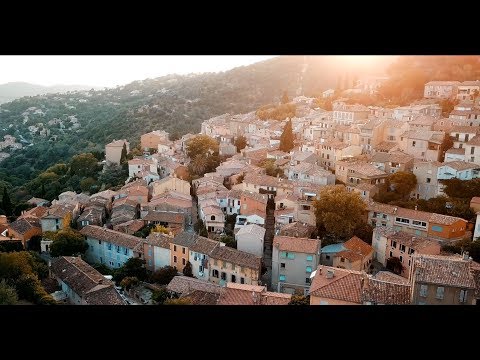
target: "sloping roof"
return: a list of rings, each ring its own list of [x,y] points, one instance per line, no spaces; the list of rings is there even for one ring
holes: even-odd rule
[[[373,155],[370,161],[373,162],[383,163],[387,162],[402,163],[406,163],[414,159],[414,157],[408,154],[401,152],[383,153],[385,152],[377,152],[377,153]]]
[[[262,298],[261,297],[262,292],[265,292],[266,288],[263,286],[259,286],[243,284],[231,283],[227,283],[226,287],[222,289],[222,291],[217,305],[261,305]]]
[[[167,286],[167,290],[180,294],[188,294],[195,290],[198,290],[211,293],[220,294],[221,290],[221,286],[216,284],[193,278],[184,276],[175,276],[170,282]]]
[[[175,236],[173,240],[173,243],[177,245],[183,246],[189,248],[196,242],[196,237],[197,239],[198,235],[194,233],[191,233],[184,231],[183,232]]]
[[[190,246],[188,250],[203,254],[211,254],[212,251],[218,246],[220,246],[220,242],[200,236],[199,235],[196,239],[195,243]]]
[[[411,303],[410,297],[411,291],[411,284],[399,284],[373,278],[368,278],[364,285],[362,293],[362,298],[363,302],[370,302],[375,304],[394,305],[407,305]]]
[[[27,203],[36,205],[37,207],[40,204],[44,203],[48,203],[49,201],[45,199],[33,197],[27,201]]]
[[[142,239],[137,237],[120,232],[97,226],[93,225],[88,225],[79,232],[83,235],[99,240],[105,241],[113,244],[131,249],[134,249],[140,242],[141,244]]]
[[[359,254],[349,250],[346,250],[338,252],[333,256],[337,257],[344,258],[350,261],[351,262],[361,261],[363,257]]]
[[[375,146],[374,147],[375,150],[378,151],[389,151],[394,148],[398,146],[398,143],[395,142],[383,141],[381,142]]]
[[[154,221],[171,223],[182,224],[185,222],[185,214],[181,212],[159,211],[149,211],[143,218],[144,221]]]
[[[362,283],[364,277],[361,272],[357,271],[336,268],[320,265],[317,269],[310,288],[310,295],[313,296],[344,301],[354,303],[361,303]],[[327,272],[331,270],[334,274],[332,278],[327,278]]]
[[[401,276],[388,271],[379,271],[374,277],[375,279],[387,282],[404,285],[409,283],[408,279],[405,278]]]
[[[100,273],[81,259],[80,257],[68,257],[62,256],[52,260],[51,267],[53,273],[66,284],[88,304],[93,305],[123,305],[125,304],[115,289],[112,281],[107,279]]]
[[[261,304],[264,305],[288,305],[291,299],[292,295],[283,293],[273,292],[266,291],[266,292],[261,293]]]
[[[366,162],[354,162],[340,161],[336,163],[339,165],[344,166],[350,170],[352,170],[356,173],[364,176],[371,177],[387,176],[387,174],[383,171],[377,168],[371,164]],[[352,174],[348,173],[347,175],[349,176]]]
[[[138,231],[144,227],[145,225],[143,221],[144,220],[137,219],[133,219],[135,220],[130,220],[123,223],[117,224],[113,226],[113,230],[118,231],[123,231],[127,229],[134,232]]]
[[[316,254],[319,252],[321,241],[316,239],[301,238],[282,236],[275,236],[273,242],[273,246],[277,247],[279,251],[288,251],[301,253],[312,254]]]
[[[125,143],[129,144],[128,143],[125,139],[121,140],[116,140],[115,142],[115,140],[110,143],[105,145],[105,146],[114,147],[123,147],[124,143]]]
[[[469,145],[480,145],[480,136],[478,135],[475,136],[465,144]]]
[[[251,269],[260,271],[261,267],[262,258],[249,253],[245,252],[225,246],[220,246],[215,248],[212,252],[210,256],[211,258],[220,260],[228,262],[242,267],[246,267]]]
[[[142,241],[146,244],[167,249],[170,249],[170,245],[173,241],[173,237],[169,236],[165,234],[156,232],[152,232]]]
[[[63,219],[68,213],[72,213],[75,207],[74,205],[68,204],[60,204],[56,205],[52,205],[42,217],[42,219]]]
[[[426,82],[425,86],[449,86],[453,85],[457,86],[461,84],[459,81],[431,81],[427,83]]]
[[[284,225],[280,230],[279,236],[280,235],[285,236],[306,237],[310,237],[314,231],[315,231],[316,227],[312,225],[295,221],[296,222],[289,223]]]
[[[414,263],[412,268],[415,272],[415,281],[419,282],[435,284],[455,287],[470,288],[475,288],[475,281],[470,269],[470,264],[469,260],[465,260],[460,256],[421,255],[415,254],[413,258]]]
[[[351,251],[360,255],[363,257],[367,256],[373,252],[374,251],[373,247],[365,242],[359,238],[355,236],[353,236],[353,237],[344,243],[344,247]]]
[[[244,226],[238,231],[236,235],[238,236],[242,235],[246,235],[251,236],[255,238],[259,238],[263,239],[265,235],[266,229],[256,224],[251,224]]]
[[[449,162],[446,162],[442,165],[444,166],[448,166],[457,171],[460,171],[472,169],[480,169],[480,165],[474,163],[459,161],[453,161]]]
[[[439,131],[421,130],[410,130],[405,132],[402,136],[403,137],[411,139],[421,140],[441,144],[445,135],[444,133]]]
[[[47,212],[48,208],[41,206],[37,206],[27,211],[23,214],[20,217],[20,218],[25,217],[35,217],[40,219],[43,215]]]
[[[10,224],[11,229],[12,229],[16,232],[23,235],[24,234],[33,228],[36,228],[41,229],[41,225],[38,218],[31,217],[28,217],[24,218],[20,218]]]
[[[383,227],[379,227],[374,230],[387,238],[388,240],[392,240],[415,250],[419,251],[427,247],[434,245],[438,245],[438,249],[440,252],[440,247],[438,244],[438,242],[431,238],[425,237],[416,236],[413,234],[402,231],[397,231]]]
[[[463,148],[451,148],[446,151],[446,154],[452,154],[465,155],[465,150],[467,149]]]
[[[181,296],[181,298],[188,299],[190,300],[190,304],[193,305],[217,305],[220,295],[219,293],[214,293],[206,291],[198,290],[194,290]]]

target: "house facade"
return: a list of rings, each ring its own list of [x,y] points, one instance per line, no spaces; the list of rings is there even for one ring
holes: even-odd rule
[[[310,275],[316,268],[320,261],[320,252],[321,244],[320,240],[314,239],[279,236],[275,236],[273,242],[272,265],[272,288],[279,292],[293,293],[297,289],[303,290],[308,292],[310,285]]]

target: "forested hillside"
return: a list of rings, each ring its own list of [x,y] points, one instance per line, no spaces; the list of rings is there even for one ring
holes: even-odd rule
[[[54,164],[68,161],[76,154],[103,150],[105,144],[115,139],[126,138],[135,146],[139,141],[140,135],[151,130],[162,129],[177,137],[189,132],[198,133],[203,120],[225,113],[245,113],[268,103],[277,102],[285,90],[291,96],[302,94],[314,95],[328,88],[335,87],[339,74],[348,71],[358,71],[357,75],[381,70],[378,64],[357,70],[348,68],[334,57],[284,56],[233,69],[228,72],[184,75],[174,75],[134,82],[124,86],[102,90],[79,91],[22,98],[0,106],[0,139],[9,134],[15,136],[23,144],[23,149],[10,151],[10,157],[0,162],[0,178],[15,186],[23,185]],[[383,69],[389,61],[382,60]]]

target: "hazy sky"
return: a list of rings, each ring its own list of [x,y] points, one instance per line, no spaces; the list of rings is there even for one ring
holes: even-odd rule
[[[71,84],[112,87],[128,83],[135,80],[141,80],[174,73],[182,74],[204,72],[215,72],[228,70],[235,67],[249,64],[267,59],[274,56],[140,56],[7,56],[1,55],[0,60],[0,84],[19,81],[43,85]]]

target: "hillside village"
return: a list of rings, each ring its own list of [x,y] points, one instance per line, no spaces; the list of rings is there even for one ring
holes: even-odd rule
[[[105,145],[104,167],[126,165],[128,177],[122,186],[93,193],[66,191],[52,201],[40,198],[29,199],[30,207],[12,222],[5,216],[0,216],[0,243],[15,243],[26,250],[33,238],[38,242],[40,256],[48,263],[49,274],[41,282],[56,303],[114,305],[168,303],[203,305],[282,305],[293,304],[326,305],[408,305],[473,305],[480,301],[480,266],[467,251],[456,251],[455,243],[476,241],[480,235],[480,198],[472,196],[465,211],[472,218],[448,212],[461,206],[448,200],[440,214],[417,207],[437,197],[448,196],[448,181],[455,179],[467,182],[480,178],[480,81],[433,81],[425,84],[424,99],[408,105],[392,108],[351,104],[332,89],[323,92],[321,100],[301,96],[281,101],[295,107],[295,116],[281,120],[259,117],[258,111],[241,114],[226,114],[203,121],[200,134],[188,134],[171,141],[169,133],[160,129],[144,133],[135,153],[126,139],[117,139]],[[330,195],[351,199],[360,212],[358,224],[353,224],[352,230],[339,229],[336,235],[319,206]],[[67,254],[55,245],[72,232],[80,236],[82,248]],[[383,80],[375,77],[345,92],[373,94]],[[21,147],[12,136],[6,136],[0,147]],[[446,100],[456,104],[447,115],[440,103]],[[401,185],[404,178],[415,179],[403,195]],[[350,212],[346,201],[345,225],[355,212]],[[76,119],[69,118],[69,130],[76,130]],[[321,107],[327,102],[331,103],[331,111]]]

